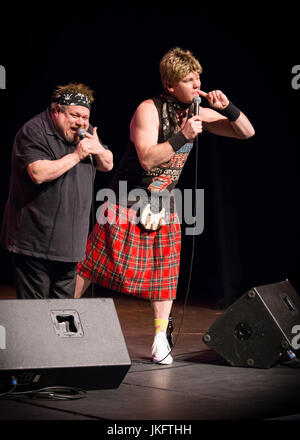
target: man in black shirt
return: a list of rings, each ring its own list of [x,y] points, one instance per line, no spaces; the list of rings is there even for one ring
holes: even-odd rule
[[[96,169],[104,172],[113,169],[113,154],[101,144],[97,135],[97,128],[92,128],[89,123],[90,109],[94,93],[84,84],[69,84],[57,88],[53,95],[52,102],[49,108],[25,124],[16,135],[12,153],[10,190],[2,224],[1,241],[7,249],[13,253],[16,272],[17,298],[73,298],[75,283],[75,273],[77,262],[84,258],[89,225],[89,217],[92,199],[92,191]],[[80,127],[86,131],[85,137],[81,140],[76,133]]]

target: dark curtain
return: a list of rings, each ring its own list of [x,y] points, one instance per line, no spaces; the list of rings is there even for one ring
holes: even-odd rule
[[[226,307],[251,287],[288,278],[299,290],[299,217],[298,213],[299,167],[299,90],[291,89],[292,65],[299,63],[298,55],[297,15],[293,7],[287,9],[273,3],[265,9],[250,2],[224,2],[208,4],[199,3],[177,9],[171,1],[134,6],[126,2],[98,5],[90,15],[88,2],[86,12],[73,3],[53,1],[44,5],[42,12],[28,2],[19,5],[17,11],[9,4],[2,16],[0,62],[7,70],[7,89],[0,91],[1,141],[1,193],[0,208],[2,214],[6,202],[10,175],[10,157],[13,139],[20,126],[47,106],[53,89],[58,85],[72,81],[86,83],[97,93],[91,120],[96,125],[103,141],[111,147],[117,165],[128,141],[130,120],[137,104],[160,92],[159,60],[168,49],[177,46],[192,50],[203,66],[202,89],[206,91],[220,89],[239,107],[245,112],[255,127],[256,135],[252,139],[241,141],[206,134],[199,142],[198,187],[205,190],[205,213],[204,232],[195,238],[195,254],[192,262],[192,237],[183,235],[181,269],[178,293],[179,298],[185,298],[191,262],[193,267],[189,297],[221,307]],[[10,256],[2,249],[0,253],[1,284],[13,283]],[[179,188],[193,188],[195,156],[193,151],[183,172]],[[97,176],[95,191],[108,185],[111,174]],[[79,20],[80,13],[89,19]]]

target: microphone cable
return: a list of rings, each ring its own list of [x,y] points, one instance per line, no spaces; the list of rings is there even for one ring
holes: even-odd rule
[[[192,241],[191,261],[190,265],[187,288],[182,309],[182,314],[176,337],[174,342],[168,353],[160,362],[161,362],[169,356],[174,349],[176,345],[178,338],[180,335],[184,319],[187,302],[189,297],[193,266],[195,249],[195,238],[196,234],[193,234]],[[195,177],[194,182],[195,202],[196,204],[196,192],[198,185],[198,159],[199,155],[198,150],[198,134],[194,140],[193,145],[195,149]],[[199,114],[199,107],[202,99],[198,96],[194,98],[194,114],[197,115]],[[172,316],[170,312],[168,327],[170,324],[170,316],[172,321]]]
[[[164,360],[168,356],[169,356],[174,349],[177,343],[177,341],[180,335],[184,319],[187,302],[189,297],[193,266],[195,249],[195,238],[196,234],[193,234],[192,241],[192,247],[189,272],[187,288],[186,291],[184,301],[182,308],[182,314],[179,325],[177,334],[174,342],[168,353],[160,362]],[[196,191],[198,183],[198,134],[194,141],[194,146],[196,151],[195,154],[195,172],[194,189],[196,195]],[[169,324],[170,322],[170,317],[169,318]]]
[[[91,226],[92,230],[91,235],[91,247],[92,261],[92,265],[91,276],[92,274],[91,281],[91,296],[93,299],[94,295],[94,273],[95,269],[94,264],[94,257],[95,237],[95,205],[94,200],[95,192],[93,174],[93,169],[94,165],[93,156],[89,155],[92,167],[92,193],[91,214]]]
[[[92,196],[91,209],[90,217],[91,221],[91,225],[92,232],[90,233],[91,243],[91,253],[92,257],[91,258],[92,262],[91,277],[91,293],[92,299],[94,296],[94,273],[95,269],[94,260],[94,253],[95,239],[94,241],[95,233],[94,231],[95,227],[95,209],[94,198],[95,194],[94,185],[93,173],[95,168],[93,155],[89,154],[88,156],[91,164],[92,169],[91,174]],[[86,130],[81,127],[77,130],[77,135],[79,136],[80,140],[84,139],[86,136]]]
[[[94,180],[92,177],[92,194],[91,215],[91,225],[92,231],[90,235],[91,239],[91,259],[92,263],[91,278],[91,296],[93,299],[94,295],[94,289],[95,281],[94,283],[95,265],[94,257],[95,241],[95,225],[96,221],[95,212],[95,189]],[[94,159],[93,155],[91,153],[89,156],[92,167],[95,168]],[[108,149],[107,145],[102,143],[100,139],[99,139],[101,143],[104,148]]]

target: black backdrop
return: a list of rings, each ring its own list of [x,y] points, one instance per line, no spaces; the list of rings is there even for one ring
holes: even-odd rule
[[[288,278],[300,292],[299,274],[298,159],[299,134],[298,122],[300,91],[292,88],[292,67],[300,63],[297,30],[297,2],[286,2],[282,4],[243,2],[149,2],[147,6],[125,2],[82,2],[53,2],[34,4],[27,3],[7,5],[1,16],[1,40],[0,63],[6,70],[6,89],[0,91],[1,133],[1,215],[5,205],[9,186],[11,146],[16,132],[22,124],[46,108],[54,86],[72,81],[87,83],[96,93],[96,101],[93,108],[91,122],[96,125],[103,142],[108,144],[113,152],[117,164],[127,143],[130,120],[137,103],[161,91],[158,64],[161,57],[171,47],[180,46],[193,52],[203,65],[202,90],[220,89],[248,115],[256,130],[256,136],[244,142],[210,135],[200,136],[199,143],[198,187],[205,190],[205,225],[203,234],[196,237],[190,296],[225,307],[252,286],[279,281]],[[184,297],[191,262],[192,236],[183,236],[181,271],[178,297]],[[179,188],[194,188],[195,152],[192,152],[179,183]],[[1,249],[1,284],[13,283],[10,257]],[[95,190],[108,184],[111,173],[97,177]]]

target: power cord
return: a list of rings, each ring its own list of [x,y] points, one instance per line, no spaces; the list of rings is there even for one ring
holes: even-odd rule
[[[78,388],[67,387],[61,386],[54,386],[52,387],[48,387],[30,391],[22,392],[16,392],[9,394],[8,398],[18,398],[25,399],[23,398],[32,399],[57,400],[77,400],[86,397],[87,393],[86,391]]]
[[[11,394],[12,393],[13,393],[17,386],[17,381],[15,377],[13,375],[11,378],[11,384],[12,388],[8,391],[4,393],[2,393],[0,394],[0,398],[5,397]]]
[[[8,391],[0,394],[0,398],[19,399],[33,399],[56,400],[77,400],[86,397],[87,393],[86,391],[79,388],[74,387],[58,386],[53,386],[42,388],[35,390],[24,391],[22,392],[15,391],[18,385],[17,380],[13,375],[11,381],[12,388]]]
[[[282,365],[291,366],[299,366],[300,364],[300,359],[299,359],[294,351],[290,349],[288,349],[284,354],[286,361],[284,358],[281,362]]]

